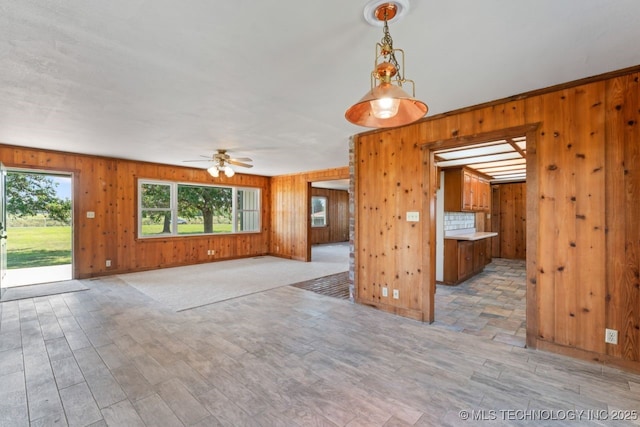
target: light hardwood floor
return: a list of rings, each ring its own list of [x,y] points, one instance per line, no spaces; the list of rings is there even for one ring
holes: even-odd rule
[[[568,416],[565,411],[592,410],[591,416],[610,414],[616,409],[636,410],[640,409],[640,376],[597,364],[526,349],[480,336],[425,324],[289,286],[178,313],[172,312],[116,278],[85,281],[89,291],[2,303],[0,309],[0,426],[55,425],[175,426],[188,425],[211,426],[429,426],[478,424],[461,418],[460,411],[470,411],[473,417],[498,418],[489,425],[513,425],[535,423],[545,425],[635,425],[631,420],[614,424],[610,420],[537,422],[512,420],[508,417],[536,417],[535,413],[499,411],[549,410],[537,416]]]

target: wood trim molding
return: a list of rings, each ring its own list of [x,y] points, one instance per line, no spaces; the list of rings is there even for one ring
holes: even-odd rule
[[[425,220],[429,223],[424,227],[423,240],[429,247],[429,263],[425,265],[425,279],[423,283],[423,321],[431,323],[435,318],[435,245],[429,243],[436,238],[436,176],[437,168],[434,164],[434,151],[438,149],[466,146],[499,138],[509,138],[526,135],[527,139],[527,244],[527,293],[526,297],[527,311],[527,345],[535,349],[538,329],[537,321],[538,303],[535,283],[537,247],[537,159],[536,154],[537,142],[537,132],[541,123],[531,123],[525,125],[477,134],[452,138],[444,140],[428,141],[420,145],[423,152],[423,177],[426,188],[426,195],[423,205],[423,210],[426,214]]]
[[[537,286],[538,214],[538,185],[539,179],[537,171],[537,139],[538,129],[541,124],[537,123],[526,132],[527,144],[527,160],[526,169],[527,173],[526,190],[526,271],[525,279],[526,281],[526,344],[528,348],[536,348],[538,333],[538,308],[539,304]]]
[[[571,357],[597,363],[607,366],[613,366],[617,368],[638,373],[640,374],[640,362],[636,362],[622,359],[604,354],[593,352],[572,347],[568,347],[543,340],[535,338],[536,342],[535,345],[528,348],[534,348],[538,350],[546,351]]]

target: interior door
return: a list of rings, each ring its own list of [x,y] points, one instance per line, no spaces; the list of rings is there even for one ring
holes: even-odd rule
[[[6,250],[7,234],[7,225],[6,202],[6,170],[3,164],[0,162],[0,300],[4,295],[6,284],[7,256]]]

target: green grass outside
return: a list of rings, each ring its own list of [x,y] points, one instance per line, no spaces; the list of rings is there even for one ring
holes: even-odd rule
[[[56,226],[54,227],[9,227],[7,231],[8,235],[7,244],[7,268],[12,269],[71,264],[72,248],[71,226]],[[202,234],[204,229],[202,224],[178,224],[178,234]],[[163,226],[159,224],[143,225],[143,233],[148,236],[161,233]],[[232,229],[232,224],[214,224],[214,233],[230,233]]]
[[[12,269],[71,264],[72,247],[70,226],[57,226],[53,227],[9,227],[7,231],[7,268]]]
[[[178,234],[203,234],[204,230],[204,224],[178,224]],[[163,226],[162,224],[149,224],[147,225],[143,225],[142,228],[143,236],[147,236],[159,234],[162,234]],[[230,233],[232,230],[232,224],[213,224],[213,233]]]

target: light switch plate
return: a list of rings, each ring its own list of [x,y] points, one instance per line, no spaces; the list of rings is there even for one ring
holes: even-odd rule
[[[87,211],[86,216],[88,218],[95,218],[95,212],[91,211]]]

